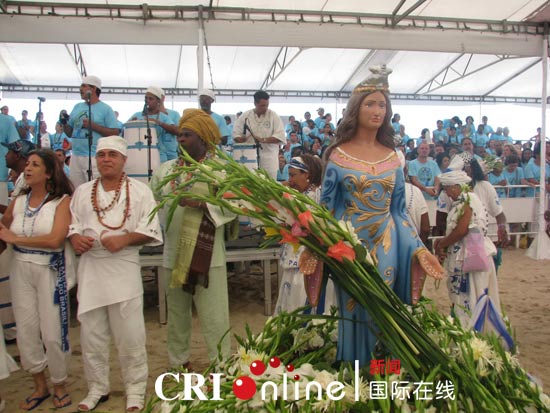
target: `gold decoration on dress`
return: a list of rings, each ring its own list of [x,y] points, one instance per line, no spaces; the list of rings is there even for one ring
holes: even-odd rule
[[[392,73],[391,69],[387,68],[385,64],[381,64],[383,65],[370,67],[369,69],[372,73],[364,80],[355,87],[352,94],[369,93],[373,93],[379,91],[389,93],[389,89],[388,76]]]
[[[356,304],[355,300],[352,298],[351,298],[347,301],[346,305],[346,309],[350,312],[353,312],[354,309]]]

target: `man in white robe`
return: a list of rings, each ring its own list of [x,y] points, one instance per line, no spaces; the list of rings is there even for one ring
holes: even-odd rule
[[[254,109],[247,111],[235,121],[235,125],[233,129],[234,144],[233,155],[233,159],[244,164],[251,169],[255,169],[258,167],[265,170],[273,179],[277,179],[277,171],[279,167],[278,155],[280,147],[286,143],[286,138],[284,129],[284,125],[280,117],[273,111],[269,109],[269,94],[264,91],[257,91],[254,95]],[[257,154],[255,145],[258,146],[259,159]]]
[[[69,232],[70,240],[76,252],[81,254],[78,270],[78,318],[81,323],[81,340],[84,369],[89,389],[88,395],[78,406],[80,411],[92,410],[101,402],[107,400],[109,392],[109,345],[112,332],[118,352],[127,398],[126,411],[131,412],[142,411],[148,375],[145,328],[143,314],[143,291],[139,259],[139,248],[144,245],[159,245],[163,241],[157,216],[150,221],[150,214],[156,204],[151,191],[145,184],[128,177],[123,173],[127,152],[127,142],[117,135],[99,139],[96,154],[96,160],[100,178],[79,186],[75,192],[71,204],[72,222]]]

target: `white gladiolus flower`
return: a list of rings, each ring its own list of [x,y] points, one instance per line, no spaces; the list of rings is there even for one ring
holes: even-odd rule
[[[351,236],[354,242],[354,244],[360,244],[360,242],[352,223],[349,221],[339,220],[338,223],[340,227],[343,231],[348,232]]]
[[[326,390],[327,386],[332,382],[336,380],[336,377],[327,371],[323,370],[314,377],[313,381],[314,381],[318,382],[321,386],[322,388]]]
[[[315,334],[308,342],[309,346],[312,348],[319,348],[323,346],[324,345],[324,341],[322,337],[317,334]]]
[[[544,406],[548,409],[550,409],[550,398],[547,394],[543,393],[540,393],[540,399]]]

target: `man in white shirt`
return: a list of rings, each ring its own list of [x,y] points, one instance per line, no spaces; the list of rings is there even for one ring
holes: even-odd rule
[[[78,270],[78,318],[81,323],[81,340],[84,371],[88,384],[88,394],[78,407],[79,411],[91,411],[100,403],[108,399],[109,391],[109,347],[111,333],[117,348],[127,397],[126,412],[138,412],[143,408],[148,374],[145,327],[143,315],[143,291],[139,259],[139,248],[143,245],[158,245],[163,242],[158,219],[156,215],[150,220],[150,214],[156,204],[151,191],[146,184],[126,176],[124,169],[127,157],[127,142],[117,135],[98,139],[96,155],[97,167],[100,177],[77,188],[71,202],[72,221],[69,232],[69,239],[76,252],[81,254]]]
[[[265,170],[275,180],[277,176],[279,147],[286,142],[285,136],[284,125],[280,117],[273,111],[269,109],[269,94],[264,91],[257,91],[254,95],[254,109],[244,112],[243,115],[236,120],[233,130],[234,142],[233,158],[237,161],[244,163],[251,169],[255,169],[258,167]],[[258,155],[256,155],[256,149],[258,149]]]

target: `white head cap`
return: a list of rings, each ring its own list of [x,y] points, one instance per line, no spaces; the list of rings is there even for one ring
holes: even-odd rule
[[[209,89],[202,89],[199,93],[199,97],[202,96],[206,96],[210,97],[214,102],[215,100],[215,95],[214,91],[213,91]]]
[[[119,136],[109,136],[107,137],[99,138],[96,151],[97,152],[104,150],[114,150],[120,153],[125,156],[127,156],[127,143],[125,139]]]
[[[101,79],[96,76],[91,75],[89,76],[85,76],[82,80],[81,84],[85,84],[89,85],[94,86],[99,89],[101,89],[102,85],[102,83]]]
[[[163,90],[159,87],[155,86],[149,86],[146,91],[148,93],[150,93],[157,97],[159,99],[161,99],[164,94],[165,94]]]

